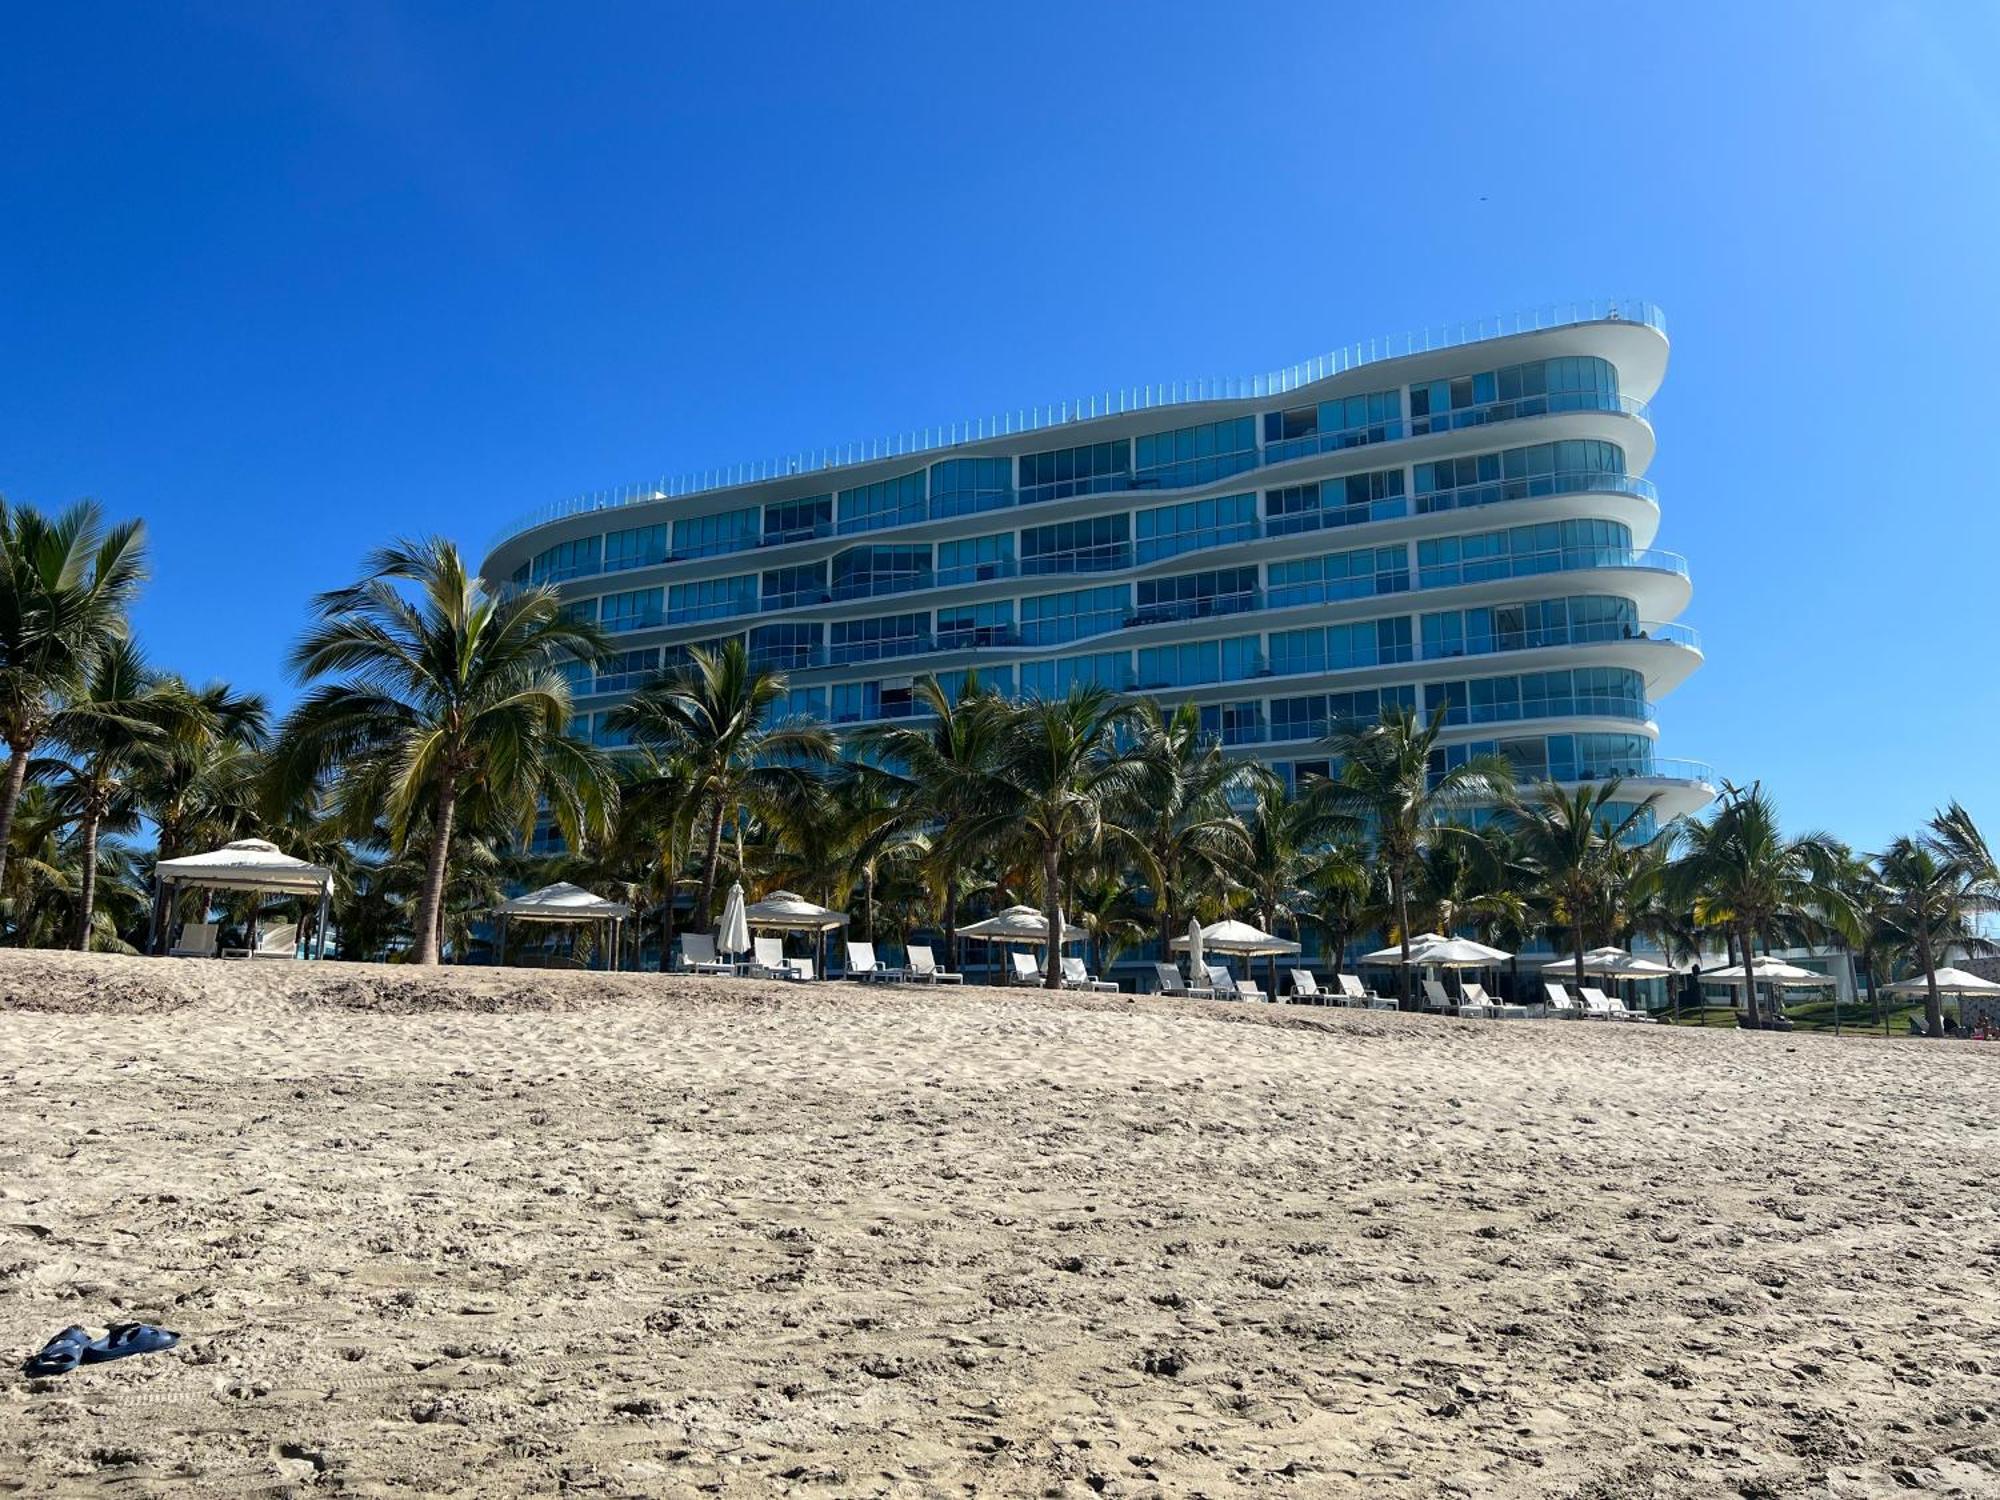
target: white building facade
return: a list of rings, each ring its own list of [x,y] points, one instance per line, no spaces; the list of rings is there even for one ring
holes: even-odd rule
[[[1685,560],[1652,546],[1660,525],[1649,403],[1664,377],[1669,345],[1658,309],[1628,301],[1566,309],[1357,347],[1273,375],[1133,390],[882,443],[571,502],[509,527],[483,562],[489,580],[550,583],[616,641],[615,658],[576,677],[580,730],[613,747],[608,711],[693,646],[741,636],[754,657],[788,674],[792,708],[841,728],[914,715],[913,684],[928,675],[955,693],[971,674],[1015,697],[1059,695],[1077,681],[1199,706],[1204,724],[1230,750],[1265,761],[1290,780],[1327,769],[1320,743],[1335,724],[1399,703],[1446,715],[1446,760],[1488,750],[1508,756],[1521,778],[1579,785],[1617,776],[1637,800],[1657,791],[1659,820],[1706,805],[1715,781],[1705,765],[1660,756],[1655,705],[1701,663],[1699,640],[1679,619],[1692,594]]]

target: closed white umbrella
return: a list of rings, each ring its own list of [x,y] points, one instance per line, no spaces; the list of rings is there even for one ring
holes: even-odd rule
[[[1203,934],[1198,918],[1191,917],[1185,941],[1188,957],[1188,978],[1190,983],[1198,987],[1207,985],[1208,981],[1203,948]]]
[[[733,883],[727,896],[717,937],[717,948],[721,953],[734,957],[749,951],[752,945],[746,914],[745,894],[740,881]]]

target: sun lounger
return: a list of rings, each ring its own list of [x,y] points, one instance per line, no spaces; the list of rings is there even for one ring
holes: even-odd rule
[[[1545,981],[1544,986],[1547,997],[1545,1009],[1547,1017],[1557,1019],[1581,1019],[1583,1011],[1572,998],[1564,985],[1553,981]]]
[[[1045,980],[1039,960],[1032,954],[1018,950],[1009,950],[1011,972],[1016,983],[1040,984]]]
[[[1332,1003],[1336,998],[1318,987],[1316,978],[1309,969],[1294,968],[1289,971],[1292,987],[1291,995],[1294,1002],[1318,1005]]]
[[[1607,996],[1608,1013],[1611,1019],[1637,1023],[1654,1023],[1654,1017],[1631,1008],[1618,996]]]
[[[1588,1020],[1611,1020],[1614,1014],[1609,1001],[1601,991],[1592,987],[1582,987],[1577,994],[1582,1007],[1584,1018]]]
[[[957,984],[962,981],[962,975],[956,972],[947,971],[938,967],[932,950],[929,946],[912,944],[907,947],[905,977],[913,981]]]
[[[1153,966],[1155,970],[1159,993],[1187,998],[1215,998],[1212,986],[1191,986],[1186,983],[1177,967],[1167,963],[1155,962]]]
[[[1089,974],[1084,960],[1079,957],[1066,957],[1061,960],[1062,981],[1064,988],[1082,989],[1092,992],[1119,992],[1119,987],[1115,982],[1099,979]]]
[[[1219,999],[1258,1002],[1267,999],[1252,979],[1235,979],[1225,965],[1208,966],[1208,972],[1215,996]]]
[[[256,959],[295,959],[297,955],[299,924],[292,923],[279,926],[262,935],[256,948],[250,951],[249,956]]]
[[[213,923],[188,923],[183,925],[179,942],[169,950],[169,956],[215,957],[218,951],[218,925]]]
[[[846,978],[862,982],[880,981],[899,982],[904,978],[904,970],[890,968],[877,959],[871,942],[848,940],[845,945],[846,953]]]
[[[1456,1012],[1457,1008],[1440,980],[1424,979],[1421,985],[1425,997],[1424,1010],[1435,1013],[1452,1014]]]
[[[1347,1006],[1383,1010],[1398,1010],[1398,1001],[1393,997],[1380,996],[1363,985],[1358,975],[1343,972],[1335,977],[1343,1001]]]
[[[1501,1004],[1495,1001],[1486,993],[1481,985],[1468,983],[1461,987],[1468,1000],[1486,1007],[1487,1013],[1497,1019],[1526,1019],[1529,1014],[1528,1006]]]
[[[813,978],[813,966],[809,960],[787,959],[783,954],[782,939],[775,937],[755,937],[753,941],[754,958],[750,968],[753,976],[807,980]]]
[[[708,934],[688,933],[679,938],[682,972],[711,975],[733,975],[736,971],[734,964],[718,958],[714,937]]]

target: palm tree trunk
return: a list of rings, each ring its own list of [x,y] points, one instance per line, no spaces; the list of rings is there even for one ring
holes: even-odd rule
[[[942,931],[946,965],[950,966],[955,949],[956,925],[956,885],[958,870],[957,862],[948,860],[943,867],[942,916]]]
[[[89,952],[97,879],[96,861],[101,814],[93,803],[86,811],[82,823],[81,864],[81,879],[75,947],[78,952]]]
[[[1929,941],[1927,924],[1919,924],[1919,939],[1926,979],[1926,1010],[1927,1032],[1931,1038],[1942,1038],[1945,1034],[1941,999],[1937,985],[1935,960]]]
[[[28,753],[33,747],[13,742],[4,785],[0,787],[0,880],[4,880],[5,869],[10,845],[12,825],[28,767]]]
[[[441,944],[441,921],[450,845],[454,821],[457,795],[455,786],[448,779],[439,790],[435,812],[431,847],[428,854],[424,888],[417,916],[415,963],[421,966],[434,966],[439,963]]]
[[[669,878],[665,897],[661,907],[661,950],[658,971],[663,974],[669,972],[674,938],[674,910],[675,882]]]
[[[1408,910],[1403,871],[1398,867],[1392,867],[1391,874],[1401,944],[1401,991],[1400,1008],[1406,1011],[1412,1009]]]
[[[1043,985],[1046,990],[1059,990],[1061,986],[1061,964],[1060,945],[1062,934],[1060,923],[1060,904],[1061,892],[1059,847],[1052,841],[1044,851],[1044,906],[1049,936]]]
[[[723,802],[719,798],[712,814],[704,862],[700,911],[701,926],[705,929],[714,926],[713,898],[720,856],[725,809]]]
[[[1574,953],[1574,971],[1576,988],[1579,994],[1584,986],[1585,975],[1584,954],[1584,931],[1582,907],[1579,902],[1575,908],[1573,925]],[[1572,901],[1576,901],[1577,894],[1573,889],[1570,894]]]
[[[1761,1029],[1761,1020],[1758,993],[1754,973],[1754,941],[1749,927],[1746,923],[1740,931],[1741,961],[1745,969],[1746,1013],[1751,1029]]]
[[[1872,958],[1864,958],[1864,978],[1874,1018],[1881,1027],[1885,1038],[1891,1035],[1887,1017],[1881,1005]]]

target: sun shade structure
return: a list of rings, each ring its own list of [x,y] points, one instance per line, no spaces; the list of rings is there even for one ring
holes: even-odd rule
[[[1299,943],[1264,932],[1248,923],[1235,919],[1227,919],[1200,929],[1200,951],[1244,957],[1281,956],[1296,955],[1301,951]],[[1193,951],[1191,936],[1173,939],[1171,945],[1175,950]]]
[[[1958,996],[2000,996],[2000,983],[1956,967],[1945,967],[1935,971],[1936,986],[1939,994]],[[1926,980],[1922,973],[1883,987],[1886,993],[1901,995],[1925,995],[1929,992]]]
[[[175,897],[181,888],[242,891],[296,897],[318,897],[319,906],[314,957],[323,958],[327,928],[327,911],[333,879],[332,870],[284,854],[275,844],[263,839],[245,838],[207,852],[158,862],[154,873],[156,893],[164,890],[167,898],[162,909],[171,917]],[[256,913],[252,911],[249,948],[256,948]],[[153,946],[157,947],[168,934],[156,931]]]
[[[1739,964],[1703,973],[1699,977],[1703,983],[1714,982],[1738,986],[1750,982],[1800,988],[1835,984],[1834,976],[1792,965],[1766,955],[1760,955],[1753,960],[1750,973],[1746,975],[1745,966]]]
[[[560,924],[604,923],[606,927],[608,968],[616,971],[620,924],[631,915],[629,906],[600,897],[571,883],[560,882],[506,901],[493,910],[499,919],[498,951],[504,957],[507,928],[514,920]]]
[[[1665,976],[1675,972],[1670,966],[1655,960],[1633,955],[1620,948],[1609,946],[1588,951],[1583,956],[1583,969],[1586,974],[1622,978],[1648,978]],[[1557,978],[1576,972],[1576,958],[1571,956],[1543,966],[1540,973]]]
[[[1030,906],[1017,904],[979,922],[958,928],[957,937],[973,937],[1006,944],[1046,944],[1049,928],[1046,913]],[[1066,943],[1084,940],[1088,934],[1083,929],[1064,921],[1061,925],[1061,942]]]
[[[1404,963],[1401,945],[1392,945],[1361,957],[1357,962],[1363,964],[1396,966]],[[1423,962],[1421,955],[1424,950],[1446,940],[1440,933],[1427,932],[1414,935],[1409,939],[1410,962],[1413,966]]]
[[[1512,954],[1468,939],[1450,938],[1424,946],[1420,954],[1413,950],[1412,964],[1448,968],[1485,968],[1511,960]]]
[[[848,915],[815,904],[793,892],[778,890],[744,908],[743,917],[748,930],[810,933],[813,937],[815,973],[824,976],[825,970],[824,934],[848,926]]]

